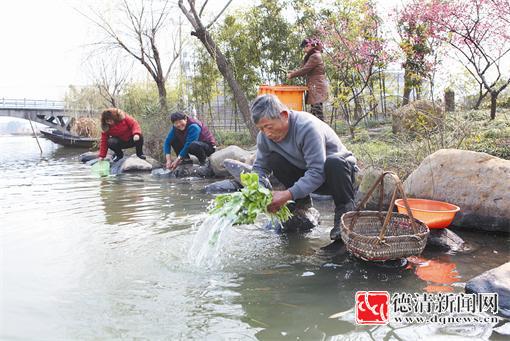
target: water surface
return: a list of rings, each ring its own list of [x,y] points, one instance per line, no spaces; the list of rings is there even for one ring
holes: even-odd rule
[[[436,249],[427,249],[417,263],[402,267],[383,267],[356,260],[347,254],[342,246],[329,245],[329,231],[332,223],[331,202],[316,203],[322,215],[322,226],[308,235],[281,235],[263,228],[263,224],[235,227],[224,232],[221,254],[213,265],[197,265],[188,253],[200,225],[207,217],[204,213],[212,196],[203,194],[202,189],[210,181],[198,179],[156,179],[145,173],[99,178],[92,175],[89,167],[76,161],[81,150],[63,148],[41,139],[44,152],[41,157],[34,138],[2,136],[0,140],[0,251],[0,338],[49,340],[62,339],[214,339],[239,340],[305,339],[364,338],[367,331],[377,330],[375,339],[387,339],[396,332],[390,327],[362,328],[351,321],[328,318],[333,314],[352,309],[354,293],[359,290],[387,290],[391,292],[462,291],[464,282],[486,270],[509,261],[508,237],[483,233],[459,233],[473,248],[467,253],[449,253]],[[411,327],[413,335],[426,337],[450,334],[442,330],[419,328]],[[442,268],[443,276],[430,276]]]

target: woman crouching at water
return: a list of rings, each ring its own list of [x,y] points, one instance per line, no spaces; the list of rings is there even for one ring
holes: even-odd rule
[[[136,148],[136,155],[141,159],[146,159],[146,158],[142,151],[143,143],[143,137],[139,123],[131,116],[119,109],[115,108],[108,108],[101,113],[101,126],[102,130],[99,153],[99,157],[101,160],[105,158],[108,148],[113,150],[115,154],[112,159],[113,163],[123,158],[124,154],[123,149],[134,147]]]
[[[191,163],[190,154],[196,156],[202,166],[206,165],[206,159],[215,152],[217,143],[213,135],[209,130],[206,125],[199,121],[192,118],[181,112],[175,112],[169,116],[173,124],[164,142],[164,153],[166,157],[166,168],[172,170],[181,164]],[[171,153],[172,147],[178,157],[172,161]]]

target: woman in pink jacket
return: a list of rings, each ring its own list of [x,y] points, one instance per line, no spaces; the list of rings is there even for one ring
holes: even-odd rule
[[[137,156],[142,159],[146,159],[146,158],[142,151],[143,143],[143,137],[139,123],[131,116],[119,109],[115,108],[110,108],[103,111],[101,115],[101,124],[102,130],[99,153],[99,157],[101,160],[105,158],[108,148],[113,150],[115,154],[112,159],[113,163],[123,158],[124,154],[123,149],[135,147]]]
[[[324,121],[323,104],[328,98],[328,84],[325,72],[325,68],[321,53],[323,46],[320,40],[315,38],[308,38],[303,40],[300,46],[304,49],[305,55],[301,68],[298,69],[291,72],[287,75],[289,79],[296,77],[302,76],[306,77],[306,84],[308,88],[306,103],[311,105],[311,113],[315,116]]]

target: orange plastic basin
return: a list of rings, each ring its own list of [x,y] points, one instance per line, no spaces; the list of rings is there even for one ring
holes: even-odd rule
[[[458,206],[444,202],[432,200],[408,198],[408,202],[414,218],[416,218],[422,221],[431,229],[447,228],[453,220],[456,214],[460,209]],[[402,199],[397,199],[395,202],[399,213],[408,214]]]
[[[278,85],[273,86],[265,85],[261,85],[259,88],[258,95],[267,94],[273,94],[277,96],[280,100],[283,103],[290,109],[300,111],[304,110],[304,94],[308,87],[304,86]]]

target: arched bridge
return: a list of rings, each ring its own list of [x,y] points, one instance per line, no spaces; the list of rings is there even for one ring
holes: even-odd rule
[[[63,132],[68,132],[70,129],[75,119],[79,117],[92,117],[96,115],[91,111],[81,110],[74,110],[66,108],[63,101],[47,100],[17,99],[8,99],[2,98],[0,101],[0,116],[4,116],[25,119],[45,125]]]

